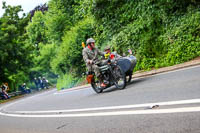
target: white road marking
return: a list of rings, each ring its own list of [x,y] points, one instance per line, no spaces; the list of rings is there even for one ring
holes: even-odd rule
[[[64,117],[90,117],[107,116],[111,116],[128,115],[139,115],[156,114],[161,114],[174,113],[178,113],[195,112],[200,112],[200,107],[189,107],[185,108],[181,108],[167,109],[148,110],[144,110],[128,111],[123,111],[107,112],[90,113],[68,114],[64,114],[48,115],[31,115],[15,114],[11,114],[1,113],[0,111],[0,115],[2,115],[12,117],[21,117],[38,118],[47,118]]]
[[[34,111],[20,111],[4,113],[0,112],[0,115],[18,117],[75,117],[94,116],[101,116],[118,115],[122,115],[141,114],[153,114],[172,113],[191,112],[198,112],[200,111],[200,107],[193,107],[181,108],[165,109],[147,110],[128,111],[118,111],[106,112],[90,113],[68,114],[50,115],[32,115],[32,113],[46,113],[67,112],[74,112],[93,111],[103,110],[120,109],[125,109],[132,108],[149,106],[156,105],[171,105],[182,104],[199,103],[200,99],[192,99],[190,100],[175,101],[156,103],[152,103],[133,105],[114,106],[107,107],[91,108],[80,109],[64,110],[60,110]],[[186,70],[195,68],[200,67],[200,66],[195,66],[193,67],[183,68],[178,70],[174,70],[169,72],[159,73],[161,74],[152,75],[150,76],[155,76],[174,72]],[[18,101],[7,105],[0,108],[0,111],[8,107],[20,101]],[[26,113],[24,114],[14,114],[16,113]],[[38,94],[41,95],[45,95],[43,94]],[[25,100],[23,99],[24,100],[19,100],[21,101]]]
[[[174,101],[163,102],[153,103],[138,104],[134,105],[130,105],[114,106],[105,107],[89,108],[78,109],[62,110],[55,110],[39,111],[16,111],[13,113],[31,113],[29,114],[34,113],[34,114],[37,113],[56,113],[60,112],[64,113],[71,112],[77,112],[92,111],[107,110],[124,109],[134,108],[143,107],[148,107],[154,105],[164,106],[165,104],[165,106],[170,105],[174,105],[187,104],[196,103],[200,103],[200,99],[192,99],[188,100]]]
[[[200,103],[200,99],[192,99],[190,100],[172,101],[167,102],[151,103],[142,104],[134,105],[113,106],[108,107],[90,108],[81,109],[65,110],[59,110],[41,111],[22,111],[8,112],[6,113],[0,112],[0,115],[6,116],[17,117],[80,117],[99,116],[112,116],[125,115],[144,114],[156,114],[171,113],[175,113],[194,112],[198,112],[200,111],[200,107],[191,107],[179,108],[161,109],[150,110],[150,109],[137,110],[133,110],[133,108],[140,107],[146,107],[154,105],[164,106],[171,105],[187,104],[196,103]],[[45,114],[48,113],[60,113],[58,112],[67,113],[71,112],[74,114]],[[129,109],[129,111],[115,111],[115,109]],[[87,112],[83,112],[86,111],[102,111],[100,112],[92,112],[94,113]],[[106,110],[113,110],[109,112],[103,112]],[[45,113],[43,114],[36,114],[38,113]]]
[[[0,111],[11,106],[15,104],[20,103],[28,99],[39,97],[44,96],[42,95],[47,95],[49,93],[56,91],[56,89],[52,89],[54,90],[49,90],[49,91],[38,94],[32,95],[34,96],[29,96],[22,99],[18,99],[18,100],[11,103],[9,103],[5,105],[0,108]]]

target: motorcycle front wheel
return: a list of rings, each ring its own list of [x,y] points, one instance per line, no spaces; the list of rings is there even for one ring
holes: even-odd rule
[[[91,85],[93,89],[96,93],[102,93],[103,91],[103,90],[100,85],[100,83],[96,77],[95,75],[92,80]]]
[[[113,74],[115,75],[113,75],[115,80],[114,83],[117,89],[124,89],[126,86],[126,76],[124,72],[123,71],[120,66],[116,65],[113,70]]]

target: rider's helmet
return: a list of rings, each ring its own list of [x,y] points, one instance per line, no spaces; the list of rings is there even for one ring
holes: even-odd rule
[[[95,43],[95,40],[93,38],[89,38],[88,40],[87,38],[86,45],[87,45],[91,43]]]

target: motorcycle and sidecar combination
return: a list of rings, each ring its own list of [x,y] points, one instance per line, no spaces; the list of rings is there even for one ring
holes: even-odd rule
[[[100,72],[103,79],[103,81],[106,85],[106,87],[101,87],[101,83],[100,82],[95,75],[95,73],[94,72],[90,72],[87,76],[87,78],[88,84],[89,82],[96,93],[100,93],[104,91],[103,90],[113,85],[115,85],[117,89],[124,89],[126,86],[126,79],[125,74],[121,68],[120,67],[115,61],[109,61],[109,59],[105,65],[101,65],[100,63],[94,63],[99,66]]]
[[[106,64],[102,65],[100,64],[102,63],[94,63],[99,66],[100,72],[103,79],[103,81],[106,85],[106,87],[101,87],[101,83],[100,82],[95,75],[95,73],[93,72],[88,72],[87,75],[87,79],[88,83],[90,83],[93,89],[96,93],[102,93],[104,89],[105,89],[114,85],[115,85],[116,89],[123,89],[126,87],[126,83],[131,81],[132,75],[133,70],[136,64],[136,58],[133,56],[129,56],[131,57],[123,57],[117,60],[113,59],[108,59]],[[127,76],[128,78],[128,79],[126,78]]]

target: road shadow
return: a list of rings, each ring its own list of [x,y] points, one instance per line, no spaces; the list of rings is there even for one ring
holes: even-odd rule
[[[132,82],[127,83],[126,88],[124,89],[129,89],[130,86],[139,84],[140,83],[145,82],[151,78],[152,77],[143,77],[145,78],[140,78],[134,79],[134,78],[130,81]],[[121,90],[122,89],[117,89],[114,85],[110,87],[105,89],[105,91],[104,89],[102,93],[99,94],[104,94],[116,91]]]
[[[126,87],[127,86],[128,87],[129,86],[138,84],[142,82],[145,82],[151,78],[152,77],[143,77],[145,78],[140,78],[134,79],[134,78],[130,81],[132,82],[127,83]]]
[[[119,90],[120,89],[117,89],[114,85],[104,90],[103,91],[102,93],[108,93]]]

